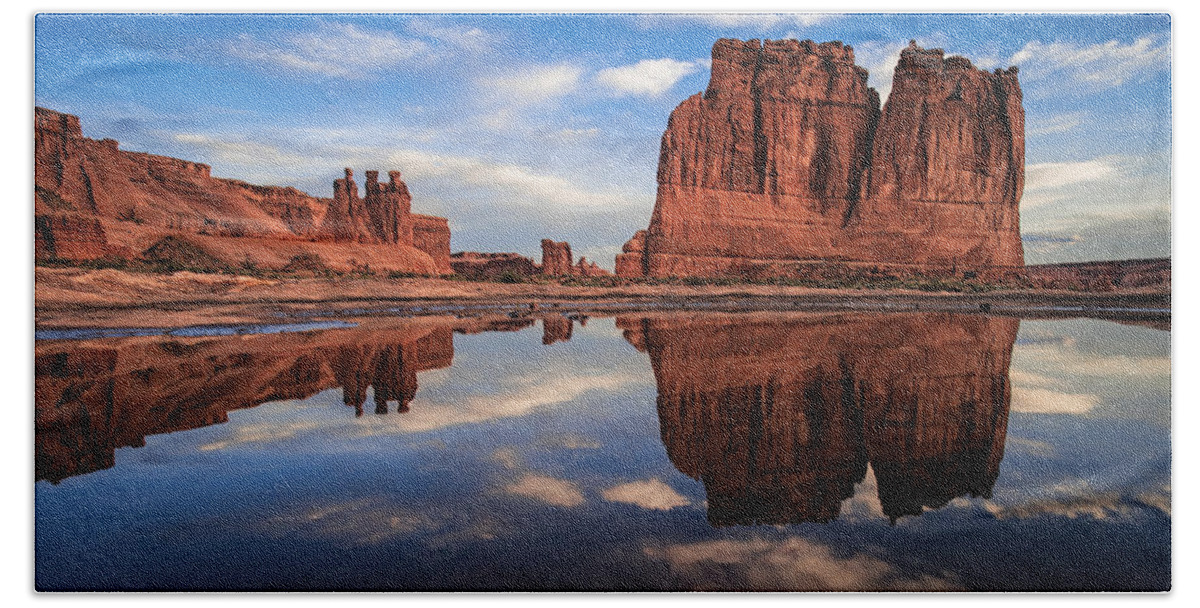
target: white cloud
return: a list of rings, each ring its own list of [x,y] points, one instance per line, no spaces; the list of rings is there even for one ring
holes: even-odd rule
[[[658,479],[636,481],[623,484],[607,489],[601,494],[606,501],[632,504],[650,510],[669,510],[676,507],[686,506],[691,503],[667,484]]]
[[[564,63],[553,65],[534,65],[497,75],[486,76],[479,79],[478,85],[491,96],[507,106],[523,106],[544,102],[569,94],[577,89],[583,71],[579,66]]]
[[[1021,67],[1023,80],[1052,80],[1054,91],[1077,91],[1079,87],[1063,86],[1068,80],[1092,90],[1100,90],[1120,86],[1127,81],[1155,72],[1169,69],[1171,54],[1170,41],[1161,37],[1145,36],[1129,44],[1124,44],[1116,40],[1090,45],[1071,42],[1029,42],[1009,59],[1009,63]]]
[[[485,31],[477,27],[458,26],[452,25],[444,26],[427,19],[413,19],[408,22],[409,31],[444,42],[468,51],[481,52],[491,47],[492,37]]]
[[[829,590],[854,591],[889,590],[944,590],[958,587],[954,580],[926,575],[908,576],[879,558],[863,553],[842,557],[833,553],[828,546],[802,538],[795,537],[780,541],[757,538],[742,540],[727,539],[644,548],[646,556],[666,561],[676,582],[695,589],[808,591]]]
[[[367,78],[379,72],[415,60],[429,51],[428,44],[420,40],[400,37],[390,32],[369,31],[350,24],[323,24],[319,31],[294,34],[282,40],[264,40],[244,35],[228,47],[230,53],[242,59],[263,64],[270,64],[294,71],[316,73],[327,76],[347,78]]]
[[[639,198],[621,193],[589,190],[563,177],[538,172],[526,166],[473,157],[448,155],[415,150],[402,150],[391,153],[388,160],[390,166],[402,167],[406,176],[443,179],[466,186],[504,191],[526,206],[537,207],[550,203],[560,207],[565,201],[576,207],[607,209],[637,207],[641,202]]]
[[[1044,117],[1031,117],[1026,133],[1027,136],[1036,136],[1067,132],[1073,130],[1084,122],[1085,114],[1081,112],[1055,115]]]
[[[576,484],[570,481],[540,475],[528,474],[516,483],[506,487],[505,491],[510,494],[531,498],[556,506],[571,507],[582,505],[585,501],[584,497]]]
[[[765,29],[800,26],[807,27],[826,22],[842,16],[836,13],[749,13],[723,12],[721,13],[703,13],[680,15],[678,17],[696,20],[711,26],[724,28],[733,27],[749,27]]]
[[[1075,162],[1055,162],[1026,165],[1025,191],[1029,193],[1062,188],[1088,182],[1106,181],[1119,177],[1121,173],[1120,160],[1115,157],[1103,157],[1085,161]],[[1032,206],[1026,200],[1024,206]]]
[[[680,61],[668,58],[642,60],[635,64],[600,70],[595,77],[597,81],[606,86],[619,95],[644,95],[652,97],[658,97],[675,85],[682,78],[700,70],[700,63]]]

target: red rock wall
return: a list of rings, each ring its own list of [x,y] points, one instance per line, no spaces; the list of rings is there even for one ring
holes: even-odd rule
[[[988,496],[997,477],[1005,439],[1010,396],[1008,371],[1018,320],[964,315],[907,315],[799,314],[784,316],[619,317],[618,323],[634,346],[649,353],[658,388],[658,408],[662,438],[672,463],[682,472],[705,483],[711,521],[718,525],[775,524],[833,520],[871,463],[884,513],[892,518],[919,514],[924,506],[937,507],[962,494]]]
[[[1016,210],[1023,172],[1023,114],[1015,70],[993,74],[976,70],[963,58],[943,59],[940,50],[907,49],[896,70],[894,89],[881,117],[877,92],[867,86],[867,71],[855,65],[852,49],[838,42],[722,40],[713,45],[711,79],[706,93],[688,98],[672,112],[661,144],[656,205],[646,235],[633,238],[618,257],[618,274],[625,276],[668,276],[742,274],[745,267],[766,266],[781,274],[778,262],[825,260],[906,265],[943,270],[990,265],[1019,266],[1022,260]]]
[[[425,248],[415,247],[415,224],[420,220],[411,213],[411,195],[396,171],[386,185],[369,179],[365,198],[360,199],[351,172],[334,184],[334,199],[320,199],[289,187],[262,186],[211,177],[208,165],[143,153],[120,151],[116,141],[83,138],[77,117],[38,107],[35,111],[35,209],[39,259],[53,255],[76,260],[115,254],[130,258],[167,235],[190,235],[233,266],[241,263],[247,255],[261,257],[259,266],[280,267],[295,253],[317,253],[336,270],[369,263],[373,268],[429,273],[449,271],[449,235],[446,220],[426,219]],[[263,242],[273,242],[290,256],[273,255]],[[63,230],[87,225],[84,231],[73,235]]]

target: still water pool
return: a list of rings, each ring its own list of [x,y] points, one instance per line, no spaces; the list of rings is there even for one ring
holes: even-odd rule
[[[137,336],[36,342],[36,585],[41,590],[682,590],[1160,590],[1170,588],[1171,490],[1170,331],[1089,319],[1029,320],[978,315],[831,313],[660,313],[604,317],[549,315],[519,319],[363,318],[354,326],[285,333]]]

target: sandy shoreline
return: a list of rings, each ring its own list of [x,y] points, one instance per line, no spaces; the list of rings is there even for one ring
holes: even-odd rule
[[[404,315],[450,314],[470,316],[485,314],[538,314],[552,312],[611,314],[642,310],[829,310],[986,312],[1030,318],[1083,316],[1170,324],[1170,293],[1087,293],[1063,291],[995,291],[980,293],[953,293],[892,289],[851,290],[769,285],[660,285],[632,284],[610,287],[568,286],[551,283],[512,284],[421,278],[402,279],[362,278],[261,279],[252,277],[181,272],[166,276],[110,270],[93,270],[39,267],[35,271],[35,323],[36,329],[67,328],[164,327],[282,322],[379,314]]]

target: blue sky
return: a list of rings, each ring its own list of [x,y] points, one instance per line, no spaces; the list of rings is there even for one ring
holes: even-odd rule
[[[982,68],[1020,66],[1027,121],[1027,178],[1021,217],[1029,263],[1164,256],[1171,252],[1171,21],[1166,15],[721,14],[533,15],[40,15],[35,26],[35,103],[81,116],[86,136],[116,138],[124,147],[210,163],[216,176],[295,187],[326,197],[342,168],[402,170],[413,194],[415,211],[450,217],[454,250],[515,251],[538,258],[540,238],[569,240],[574,250],[610,268],[620,245],[648,221],[653,206],[659,141],[671,109],[707,84],[711,44],[719,37],[840,40],[855,47],[857,62],[870,71],[870,83],[886,98],[899,50],[911,39],[967,57]]]

